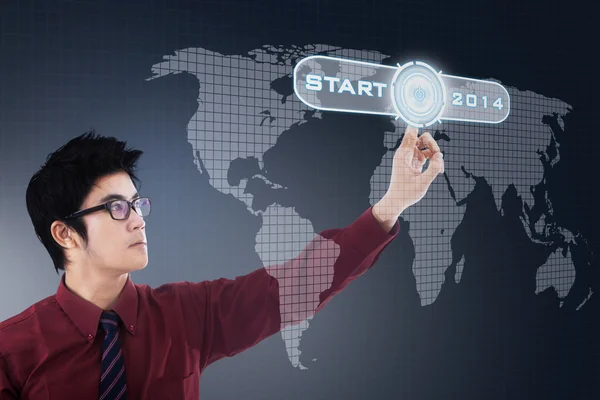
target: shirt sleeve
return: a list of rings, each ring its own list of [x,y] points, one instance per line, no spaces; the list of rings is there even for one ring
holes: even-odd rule
[[[8,374],[9,372],[7,362],[5,357],[0,353],[0,400],[14,400],[18,398],[17,392],[12,384],[9,379]]]
[[[261,268],[246,275],[231,279],[224,278],[196,283],[187,282],[199,320],[203,321],[204,332],[201,348],[201,369],[220,359],[237,354],[286,327],[303,321],[312,316],[353,280],[362,274],[374,264],[383,250],[399,234],[399,221],[388,234],[377,223],[370,208],[352,223],[343,229],[329,229],[316,236],[296,257],[281,264]]]

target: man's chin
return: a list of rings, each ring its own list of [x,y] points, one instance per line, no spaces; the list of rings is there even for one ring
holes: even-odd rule
[[[134,262],[125,266],[121,269],[122,273],[130,273],[141,270],[145,269],[148,263],[147,259],[145,262]]]
[[[145,269],[148,263],[148,261],[145,262],[138,265],[134,265],[134,267],[128,272],[132,272]]]

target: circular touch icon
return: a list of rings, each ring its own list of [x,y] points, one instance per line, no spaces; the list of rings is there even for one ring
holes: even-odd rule
[[[422,88],[420,86],[416,89],[415,94],[415,98],[419,101],[423,101],[425,97],[425,94]]]
[[[391,94],[394,107],[397,114],[396,119],[401,118],[408,124],[418,127],[425,127],[431,125],[439,120],[444,111],[446,94],[445,87],[441,78],[441,71],[437,72],[430,66],[422,62],[417,61],[410,62],[402,66],[398,65],[398,69],[393,77]]]

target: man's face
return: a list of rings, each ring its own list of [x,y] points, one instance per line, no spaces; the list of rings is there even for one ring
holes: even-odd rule
[[[145,232],[145,221],[132,207],[128,218],[124,220],[114,220],[107,209],[91,213],[81,217],[85,220],[88,236],[87,247],[82,245],[75,248],[70,257],[74,264],[78,263],[84,267],[94,267],[99,274],[117,275],[145,268],[148,262],[147,245],[132,245],[140,240],[147,242]],[[126,172],[119,172],[101,178],[92,189],[80,209],[85,209],[105,203],[116,198],[105,198],[108,196],[118,194],[130,201],[136,197],[137,190]]]

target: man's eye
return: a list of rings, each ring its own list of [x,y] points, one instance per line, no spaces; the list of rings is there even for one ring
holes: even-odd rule
[[[122,209],[122,204],[118,203],[114,203],[111,208],[112,208],[113,211],[118,211]]]

